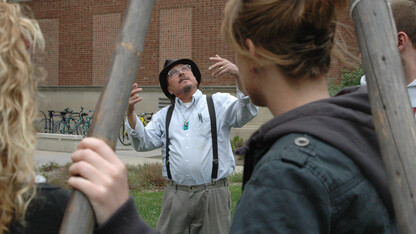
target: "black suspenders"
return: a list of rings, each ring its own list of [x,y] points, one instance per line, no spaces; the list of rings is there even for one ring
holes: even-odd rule
[[[212,173],[211,175],[213,183],[215,183],[218,175],[218,148],[217,135],[216,118],[214,104],[212,98],[212,96],[207,95],[206,98],[210,117],[211,127],[212,144],[213,156],[213,162]],[[172,180],[171,171],[170,173],[169,151],[169,146],[170,142],[169,135],[169,126],[173,111],[175,105],[171,105],[168,110],[166,118],[166,158],[165,162],[167,173],[169,180]]]
[[[168,112],[166,118],[166,158],[165,162],[167,171],[167,173],[169,180],[172,180],[172,178],[170,170],[169,153],[169,146],[170,142],[169,135],[169,126],[173,111],[174,107],[174,104],[173,104],[169,107]]]

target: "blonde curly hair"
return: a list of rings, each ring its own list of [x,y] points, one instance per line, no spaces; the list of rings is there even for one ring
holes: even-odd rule
[[[7,232],[12,221],[23,221],[28,205],[35,195],[36,190],[35,183],[35,173],[34,154],[36,138],[36,133],[32,121],[36,118],[37,109],[35,101],[36,80],[34,75],[35,69],[32,57],[35,49],[44,50],[44,39],[38,24],[35,20],[23,15],[20,5],[8,3],[4,0],[0,0],[0,153],[1,157],[0,172],[0,233]]]

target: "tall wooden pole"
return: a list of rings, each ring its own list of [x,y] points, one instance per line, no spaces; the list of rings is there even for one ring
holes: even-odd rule
[[[363,60],[364,69],[366,75],[373,116],[382,154],[383,161],[388,174],[390,190],[392,195],[396,216],[401,233],[416,233],[416,204],[415,200],[416,182],[416,124],[407,93],[403,68],[397,46],[397,34],[390,7],[387,0],[350,0],[351,6],[351,16],[353,17]]]
[[[113,56],[111,68],[110,68],[104,89],[96,106],[92,125],[89,132],[89,136],[97,137],[105,141],[114,151],[121,122],[124,115],[131,89],[136,77],[141,55],[143,51],[146,34],[155,2],[155,0],[130,0],[126,12],[120,35]],[[61,226],[60,233],[71,234],[75,234],[92,233],[95,221],[91,206],[87,198],[81,192],[74,190],[69,201],[63,221]]]

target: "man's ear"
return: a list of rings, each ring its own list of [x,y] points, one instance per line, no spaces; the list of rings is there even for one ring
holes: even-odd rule
[[[250,56],[256,57],[256,47],[251,39],[247,38],[249,39],[246,39],[246,45],[248,46],[249,52],[252,55]]]
[[[400,31],[399,33],[398,31],[397,37],[398,41],[397,42],[397,46],[399,50],[400,53],[404,48],[405,48],[407,44],[409,39],[408,35],[404,32]]]

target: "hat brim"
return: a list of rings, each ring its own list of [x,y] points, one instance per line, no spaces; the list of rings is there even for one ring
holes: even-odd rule
[[[200,71],[198,67],[192,60],[188,59],[180,59],[175,61],[167,66],[163,68],[159,75],[159,79],[160,85],[165,95],[170,99],[175,99],[175,95],[169,93],[168,89],[167,74],[171,69],[173,67],[178,64],[187,64],[191,65],[191,70],[197,81],[199,85],[201,81],[201,75]]]

